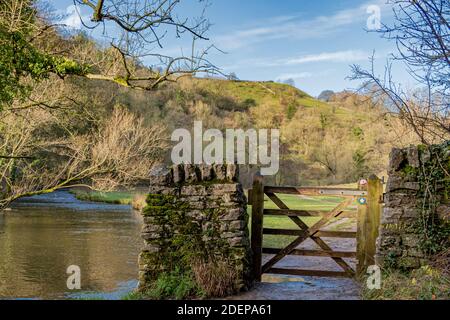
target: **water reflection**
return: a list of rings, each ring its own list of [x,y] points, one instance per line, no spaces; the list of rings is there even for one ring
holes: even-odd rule
[[[125,292],[135,286],[138,271],[137,258],[142,242],[139,236],[140,222],[138,215],[127,206],[119,206],[77,201],[69,192],[61,191],[53,194],[25,199],[13,206],[13,210],[0,217],[0,298],[53,298],[76,297],[77,293],[66,289],[67,276],[66,271],[69,265],[78,265],[81,269],[81,292],[103,292],[106,298],[119,298],[114,292]]]

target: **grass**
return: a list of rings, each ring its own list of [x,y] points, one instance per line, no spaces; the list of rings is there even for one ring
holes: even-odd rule
[[[271,82],[234,81],[229,81],[209,79],[195,79],[196,85],[210,92],[217,93],[221,93],[234,98],[237,101],[241,102],[247,99],[253,99],[259,106],[263,103],[279,103],[280,97],[289,97],[293,99],[301,106],[309,108],[318,108],[325,111],[331,111],[331,106],[324,102],[317,100],[306,93],[296,88],[286,84]],[[345,113],[345,110],[341,112]]]
[[[316,211],[329,211],[336,207],[343,199],[339,197],[323,196],[307,197],[300,197],[296,195],[285,195],[279,194],[278,197],[291,209],[298,209]],[[264,216],[264,228],[289,229],[298,230],[299,228],[292,220],[287,217],[279,216]],[[273,248],[283,248],[297,238],[295,236],[265,235],[263,238],[263,246]],[[306,225],[310,226],[320,220],[320,217],[299,217]],[[266,197],[264,207],[268,209],[279,209],[271,200]],[[251,208],[249,205],[248,210],[249,215],[251,216]],[[354,222],[350,221],[349,224]]]
[[[368,300],[446,300],[450,299],[450,279],[448,274],[446,275],[437,268],[429,266],[424,266],[420,268],[409,273],[405,273],[397,270],[387,270],[382,273],[381,284],[381,288],[370,290],[363,286],[362,295],[363,299]]]
[[[87,191],[78,189],[74,189],[69,192],[74,194],[77,199],[84,201],[102,202],[106,203],[126,205],[131,205],[134,197],[134,193],[130,192],[109,192],[91,191]]]
[[[130,292],[124,296],[119,299],[123,300],[144,300],[149,298],[143,293],[135,290]]]
[[[121,298],[121,300],[144,300],[148,299],[153,300],[162,300],[173,299],[178,300],[187,299],[195,297],[202,297],[205,295],[195,282],[192,274],[188,273],[183,273],[178,268],[170,272],[165,272],[161,273],[153,284],[152,287],[142,292],[134,291]]]

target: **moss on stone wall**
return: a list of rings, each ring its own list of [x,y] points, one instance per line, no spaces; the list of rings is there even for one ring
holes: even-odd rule
[[[450,188],[449,170],[445,169],[450,160],[450,141],[440,145],[412,147],[402,149],[394,149],[391,154],[388,173],[389,177],[385,197],[385,207],[381,223],[380,236],[378,240],[377,251],[377,260],[386,267],[405,269],[416,268],[425,263],[431,256],[441,251],[448,249],[450,241],[450,223],[449,219],[450,207],[448,196]]]
[[[448,204],[448,196],[450,188],[450,171],[446,171],[446,166],[450,160],[450,142],[439,145],[435,145],[419,150],[420,159],[422,160],[417,175],[417,180],[419,183],[419,188],[417,196],[417,205],[421,214],[415,224],[415,228],[420,240],[420,249],[428,256],[441,252],[449,247],[450,239],[450,221],[440,211],[446,210],[448,215],[450,211]]]
[[[185,180],[195,172],[200,172],[199,168],[188,166],[159,171],[167,176],[158,178],[159,183],[147,197],[147,207],[143,210],[144,224],[142,235],[146,245],[140,256],[140,291],[153,292],[156,286],[161,285],[161,279],[172,279],[174,275],[178,274],[183,283],[190,277],[194,286],[193,290],[186,290],[187,298],[236,293],[250,286],[250,253],[245,196],[241,186],[234,182],[235,176],[228,176],[228,180],[211,179],[215,171],[226,172],[234,171],[226,167],[215,167],[210,169],[206,182],[197,174],[194,179]],[[217,284],[210,284],[218,279]],[[162,298],[168,298],[165,294]]]

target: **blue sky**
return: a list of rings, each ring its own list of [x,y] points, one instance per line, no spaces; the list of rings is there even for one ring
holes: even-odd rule
[[[386,0],[277,0],[212,0],[206,13],[212,25],[208,33],[209,40],[227,53],[212,53],[208,58],[227,73],[234,72],[241,80],[271,80],[280,81],[290,78],[294,79],[296,86],[312,95],[317,96],[322,90],[329,89],[336,91],[355,88],[359,84],[345,79],[350,73],[349,65],[356,63],[369,67],[369,58],[375,50],[376,66],[379,73],[384,72],[384,65],[389,54],[395,51],[395,44],[380,38],[378,34],[366,32],[367,22],[372,13],[366,11],[375,4],[380,10],[381,22],[389,24],[392,18],[391,6],[385,4]],[[68,13],[65,22],[76,27],[80,27],[79,19],[72,7],[72,0],[51,0],[50,2],[58,11]],[[165,37],[163,52],[171,54],[189,50],[189,39],[180,40],[173,37]],[[184,0],[185,4],[180,9],[180,16],[196,16],[200,11],[194,0]],[[406,86],[412,86],[402,66],[394,68],[398,81]],[[99,37],[101,32],[97,31],[93,36]],[[81,10],[81,16],[86,15],[87,11]]]

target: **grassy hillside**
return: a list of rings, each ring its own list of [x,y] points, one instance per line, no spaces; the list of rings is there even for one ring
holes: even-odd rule
[[[297,88],[286,84],[269,81],[238,81],[215,79],[190,79],[186,80],[190,85],[214,95],[219,96],[225,96],[230,98],[239,104],[250,107],[257,107],[263,105],[286,105],[287,110],[286,113],[295,113],[299,108],[308,110],[314,114],[325,116],[333,116],[335,120],[342,121],[345,126],[349,126],[353,122],[364,121],[368,120],[369,116],[366,112],[357,109],[364,109],[362,100],[360,107],[355,109],[355,104],[346,105],[341,101],[336,101],[328,103],[317,99]]]
[[[399,147],[413,143],[407,134],[401,131],[402,125],[394,118],[386,114],[386,109],[372,102],[368,97],[349,92],[339,94],[330,102],[323,102],[290,85],[271,82],[236,81],[185,77],[174,83],[166,83],[154,91],[133,90],[104,82],[97,82],[95,86],[86,86],[82,97],[90,107],[100,117],[107,117],[115,105],[121,105],[143,118],[148,126],[163,125],[166,129],[168,141],[174,130],[179,128],[192,129],[194,120],[202,120],[204,129],[211,128],[222,130],[229,128],[280,129],[280,173],[268,179],[270,184],[283,185],[323,185],[351,183],[371,174],[385,175],[389,153],[393,147]],[[244,184],[249,187],[255,168],[242,168],[241,175]],[[170,162],[170,150],[167,150],[167,161]]]
[[[103,100],[111,100],[111,104],[122,104],[143,117],[148,125],[163,124],[167,127],[168,138],[174,129],[181,128],[191,129],[194,120],[202,120],[204,128],[216,128],[222,130],[229,128],[280,128],[281,138],[280,172],[277,176],[271,178],[270,184],[313,185],[324,185],[354,182],[359,178],[366,177],[371,173],[380,174],[385,170],[389,152],[395,146],[399,136],[393,132],[392,125],[386,121],[385,108],[373,104],[368,98],[352,93],[339,94],[332,102],[323,102],[290,85],[271,82],[236,81],[185,77],[175,83],[167,83],[155,91],[145,92],[121,88],[106,88],[92,92],[93,97],[105,93]],[[249,171],[241,175],[251,179],[253,172]],[[403,134],[403,143],[409,143]],[[112,91],[117,93],[113,96],[107,93]]]
[[[300,105],[306,107],[314,107],[319,108],[328,106],[327,104],[316,99],[310,96],[306,93],[296,88],[289,85],[273,82],[266,82],[236,81],[212,79],[193,79],[193,81],[200,87],[217,94],[223,94],[233,98],[242,103],[247,100],[254,100],[257,105],[267,102],[277,102],[281,99],[291,99],[296,101]]]

